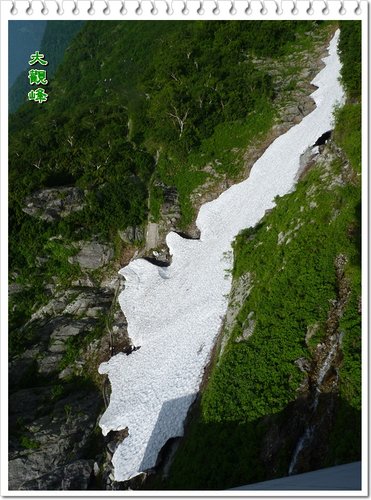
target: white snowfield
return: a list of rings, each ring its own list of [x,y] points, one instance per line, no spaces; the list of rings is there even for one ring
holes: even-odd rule
[[[332,128],[334,106],[343,102],[344,94],[339,82],[340,62],[337,53],[338,31],[329,45],[329,56],[324,59],[326,65],[312,82],[319,87],[312,95],[317,107],[297,125],[275,140],[255,164],[247,180],[230,188],[213,201],[202,206],[197,219],[197,225],[201,231],[201,240],[186,240],[171,231],[166,240],[172,255],[172,264],[167,268],[160,268],[142,259],[135,260],[119,272],[126,278],[125,288],[118,299],[128,322],[128,331],[133,344],[141,348],[129,355],[119,354],[100,366],[99,372],[108,374],[112,389],[110,404],[99,422],[105,436],[110,430],[128,429],[129,435],[118,447],[113,457],[115,481],[124,481],[155,465],[158,453],[169,438],[183,435],[183,424],[190,406],[196,397],[202,377],[227,309],[227,296],[231,288],[231,277],[225,270],[232,267],[231,243],[240,230],[256,224],[263,217],[266,210],[273,207],[276,194],[281,196],[292,190],[299,167],[299,156],[324,133]]]

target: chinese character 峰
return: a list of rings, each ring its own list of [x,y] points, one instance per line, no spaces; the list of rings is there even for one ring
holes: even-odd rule
[[[39,103],[43,103],[43,102],[47,101],[48,95],[43,88],[37,88],[39,89],[31,90],[28,94],[28,99],[31,101],[35,101]]]

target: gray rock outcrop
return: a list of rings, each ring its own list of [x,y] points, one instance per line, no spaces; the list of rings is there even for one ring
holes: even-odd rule
[[[20,490],[87,490],[93,474],[94,460],[81,460],[77,460],[66,465],[58,468],[34,480],[27,481],[21,486]]]
[[[69,257],[68,261],[72,264],[77,263],[83,269],[87,269],[94,270],[102,267],[114,258],[114,254],[112,246],[94,241],[81,241],[75,244],[80,250],[75,256]]]
[[[80,188],[74,187],[60,187],[58,188],[50,188],[39,190],[28,196],[25,200],[26,205],[22,210],[29,215],[48,222],[53,222],[69,215],[74,212],[82,210],[84,206],[84,193]]]
[[[142,227],[140,226],[129,226],[124,230],[119,230],[118,233],[122,241],[123,241],[130,244],[142,242],[144,239],[144,232]]]
[[[83,291],[66,306],[63,312],[65,314],[70,314],[76,316],[81,316],[83,315],[89,318],[96,318],[110,307],[112,300],[112,292],[108,290],[107,291],[100,289],[93,289],[89,290]]]
[[[30,389],[31,396],[27,396],[32,407],[45,413],[29,423],[22,423],[18,432],[12,435],[9,448],[9,489],[86,489],[92,473],[94,461],[81,459],[84,449],[88,444],[92,431],[96,424],[97,412],[100,406],[100,395],[95,391],[83,389],[76,391],[54,403],[51,397],[47,400],[45,393],[38,394],[36,389]],[[10,406],[10,420],[15,427],[19,413],[16,403]],[[15,403],[22,398],[23,392],[15,397]],[[76,459],[71,462],[71,455]]]

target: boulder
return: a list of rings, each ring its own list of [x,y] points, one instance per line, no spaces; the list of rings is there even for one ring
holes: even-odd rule
[[[97,269],[106,265],[109,261],[113,259],[114,255],[113,249],[111,245],[103,244],[96,241],[80,241],[77,245],[80,249],[78,253],[75,256],[69,257],[68,261],[72,264],[77,263],[83,269],[88,269],[92,270]]]

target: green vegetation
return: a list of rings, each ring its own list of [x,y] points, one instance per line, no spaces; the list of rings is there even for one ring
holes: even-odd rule
[[[32,449],[38,449],[40,445],[39,444],[39,443],[29,437],[25,435],[22,435],[20,439],[20,443],[23,448],[31,450]]]
[[[361,169],[361,105],[360,101],[361,95],[360,91],[361,83],[360,47],[361,39],[361,22],[342,23],[341,28],[340,46],[342,50],[341,55],[343,66],[342,78],[349,94],[352,98],[352,102],[348,102],[337,114],[336,121],[335,137],[338,144],[342,148],[355,171],[360,175]],[[352,265],[348,271],[351,282],[352,293],[346,310],[341,321],[340,327],[349,333],[343,340],[343,353],[344,357],[341,372],[341,390],[344,397],[354,407],[359,409],[361,404],[361,322],[361,203],[359,194],[358,202],[355,208],[355,223],[348,228],[348,237],[354,240],[357,250],[356,254],[351,261]],[[353,67],[353,72],[349,71]],[[357,82],[352,86],[352,82]],[[354,62],[358,63],[355,67]]]
[[[362,81],[361,54],[361,22],[357,21],[348,21],[340,23],[341,30],[341,34],[339,42],[339,51],[341,56],[342,66],[341,74],[342,76],[342,82],[347,92],[348,99],[347,104],[338,110],[336,132],[335,138],[340,147],[343,149],[353,167],[357,172],[361,172],[361,85]]]
[[[360,186],[351,184],[329,189],[330,182],[323,179],[323,167],[320,163],[298,184],[296,192],[278,199],[276,208],[256,227],[242,232],[234,244],[235,260],[233,274],[235,278],[247,272],[252,274],[253,289],[238,314],[237,321],[226,348],[214,369],[201,400],[200,416],[192,425],[186,440],[174,462],[167,488],[189,489],[225,488],[271,477],[257,457],[261,456],[266,435],[272,422],[272,415],[276,415],[275,424],[281,420],[290,403],[297,398],[297,389],[304,377],[294,362],[299,358],[311,359],[313,352],[304,342],[308,326],[318,324],[320,335],[324,334],[331,300],[336,297],[337,287],[334,260],[341,253],[348,257],[347,275],[352,281],[352,296],[340,325],[344,335],[343,347],[344,359],[341,368],[341,396],[349,410],[343,418],[342,430],[350,428],[355,432],[349,418],[358,421],[359,417],[356,412],[360,409],[360,319],[356,305],[359,295],[359,252],[357,237],[359,229],[358,209]],[[240,340],[252,311],[256,322],[253,334],[247,340]],[[331,464],[359,457],[359,448],[353,453],[334,454]],[[290,456],[290,448],[283,453],[283,466],[275,474],[286,475]],[[340,175],[341,162],[335,160],[329,169],[329,177]],[[337,430],[337,446],[345,449],[349,433],[343,434]],[[278,245],[279,233],[288,235]],[[307,195],[315,186],[314,198]],[[316,208],[310,209],[310,202],[317,204]],[[354,434],[352,441],[356,446],[357,438]]]
[[[148,149],[160,151],[160,161],[157,168],[157,173],[161,181],[169,185],[175,185],[179,192],[182,217],[180,224],[185,228],[191,223],[195,215],[189,202],[189,194],[206,180],[207,174],[198,170],[211,163],[217,172],[226,174],[230,177],[236,177],[241,169],[243,152],[252,140],[267,132],[272,124],[274,116],[272,101],[275,97],[272,77],[257,66],[247,55],[277,58],[292,49],[292,44],[312,25],[307,23],[255,22],[240,22],[182,23],[182,36],[180,41],[177,31],[162,41],[145,75],[140,87],[149,95],[147,120],[140,123],[150,125],[150,135],[148,129],[135,133],[143,137]]]
[[[362,69],[361,51],[362,47],[361,40],[361,32],[362,30],[360,21],[344,21],[340,23],[341,35],[339,42],[339,52],[341,56],[342,64],[341,76],[343,84],[347,92],[348,97],[351,101],[354,100],[360,99],[361,95]]]
[[[278,200],[277,206],[251,234],[251,229],[241,233],[235,244],[235,278],[246,272],[252,272],[254,286],[250,295],[240,311],[231,340],[223,356],[223,361],[215,371],[203,399],[204,416],[206,420],[248,420],[281,410],[293,399],[302,376],[293,363],[296,358],[310,355],[304,341],[307,327],[317,322],[324,331],[330,300],[336,297],[334,258],[341,253],[345,253],[353,264],[349,264],[349,273],[355,272],[354,267],[358,262],[358,248],[354,239],[349,237],[348,231],[350,227],[359,230],[356,211],[358,201],[359,187],[350,185],[333,191],[325,187],[320,168],[312,170],[298,186],[296,192]],[[249,311],[254,311],[256,316],[255,332],[248,341],[236,343],[232,341],[242,334]],[[316,186],[321,195],[321,200],[315,195],[313,203],[319,205],[311,211],[304,202],[312,186]],[[341,164],[333,164],[331,175],[340,175]],[[287,235],[282,244],[277,244],[279,233]],[[337,209],[340,213],[335,218],[334,213]],[[358,316],[357,309],[350,308]]]
[[[357,172],[361,172],[361,103],[348,103],[338,110],[336,118],[337,122],[337,126],[335,132],[335,140],[341,147],[351,163],[353,167]]]
[[[48,103],[40,107],[28,102],[10,117],[9,170],[9,254],[11,274],[27,287],[10,301],[10,354],[19,354],[34,342],[37,331],[23,327],[37,306],[50,299],[44,289],[52,280],[65,287],[81,270],[68,262],[76,250],[75,241],[94,236],[115,243],[116,257],[120,258],[119,230],[144,224],[148,216],[158,221],[163,201],[162,185],[175,186],[179,194],[183,229],[195,218],[189,195],[211,176],[205,168],[210,164],[216,173],[235,179],[240,175],[246,146],[265,135],[275,120],[275,79],[256,59],[268,58],[279,63],[281,57],[314,43],[308,32],[318,34],[327,25],[305,21],[121,22],[86,22],[73,41],[50,82]],[[240,310],[232,333],[203,393],[198,414],[194,414],[167,481],[158,487],[180,489],[224,488],[286,474],[294,443],[287,440],[276,454],[274,471],[262,458],[268,432],[289,422],[292,405],[304,376],[294,362],[299,358],[313,359],[315,345],[324,337],[330,302],[338,295],[334,259],[341,253],[347,256],[346,278],[352,289],[341,322],[343,357],[339,372],[339,402],[324,464],[329,465],[359,458],[360,408],[360,185],[361,145],[360,122],[360,22],[341,22],[340,52],[343,64],[342,77],[350,101],[336,113],[334,140],[341,147],[354,170],[344,179],[342,158],[314,166],[298,184],[297,191],[277,200],[277,206],[255,227],[243,231],[235,241],[234,278],[251,273],[253,288]],[[24,214],[25,198],[39,189],[66,185],[80,187],[86,193],[84,209],[54,222],[41,221]],[[96,329],[86,335],[70,340],[61,366],[67,366],[101,331],[103,320]],[[51,389],[51,401],[59,400],[65,394],[66,386],[55,382]],[[317,334],[306,343],[307,328],[316,325]],[[255,321],[253,335],[245,336],[250,317]],[[25,437],[20,444],[27,449],[36,445]],[[286,91],[295,89],[295,81],[288,80]],[[287,67],[287,78],[296,72],[294,67]],[[67,419],[72,408],[65,407]],[[342,181],[332,185],[332,178]]]
[[[361,418],[354,418],[352,407],[360,410],[361,406],[361,241],[361,205],[360,200],[355,209],[356,223],[348,227],[348,235],[354,240],[357,247],[357,253],[352,262],[351,272],[347,271],[351,284],[351,295],[346,309],[340,323],[341,330],[346,332],[342,345],[343,359],[340,374],[340,388],[341,400],[335,425],[330,437],[331,447],[331,452],[328,458],[328,463],[340,463],[359,459],[361,443]],[[341,34],[339,46],[343,65],[342,70],[342,79],[348,94],[349,99],[345,106],[338,111],[335,138],[345,153],[356,172],[360,175],[361,169],[361,22],[354,21],[341,23]]]
[[[242,305],[225,349],[211,373],[208,384],[201,395],[198,413],[193,415],[184,440],[177,453],[167,480],[155,482],[154,488],[177,489],[220,489],[281,476],[287,473],[295,442],[290,439],[295,430],[287,430],[279,450],[274,457],[274,468],[270,462],[273,451],[267,450],[267,437],[272,430],[282,428],[294,416],[290,412],[304,375],[294,363],[299,358],[313,359],[316,344],[324,338],[331,301],[337,297],[338,285],[336,277],[335,260],[340,253],[346,256],[345,280],[349,283],[351,291],[338,330],[343,332],[342,357],[339,372],[339,391],[334,423],[328,439],[326,454],[322,458],[322,467],[360,459],[361,349],[360,284],[361,280],[360,257],[360,179],[357,175],[361,165],[360,103],[348,103],[336,113],[335,140],[348,158],[352,170],[344,172],[344,161],[340,158],[315,165],[298,184],[296,191],[276,200],[277,205],[256,227],[247,229],[238,236],[234,245],[234,279],[250,272],[253,287],[249,296]],[[350,61],[346,50],[357,51],[355,38],[349,39],[350,26],[341,37],[344,84],[354,100],[357,75],[347,81]],[[306,342],[307,328],[316,325],[317,334]],[[245,336],[251,317],[255,321],[253,334]],[[281,439],[277,430],[273,440]]]
[[[273,122],[275,92],[273,78],[254,61],[253,57],[277,59],[295,50],[297,45],[313,43],[307,32],[325,33],[317,22],[248,22],[177,22],[105,22],[69,23],[65,32],[53,20],[48,26],[42,46],[52,64],[48,87],[49,99],[45,104],[26,103],[10,117],[9,163],[9,259],[11,272],[18,282],[31,286],[32,294],[25,290],[10,301],[10,352],[19,353],[32,343],[33,333],[19,330],[35,309],[48,299],[44,285],[56,280],[59,285],[65,286],[80,273],[78,266],[68,263],[75,250],[74,241],[95,237],[114,243],[116,258],[120,257],[123,245],[116,234],[128,226],[140,226],[147,220],[149,208],[153,220],[158,220],[163,200],[162,184],[177,187],[182,217],[180,225],[184,228],[191,223],[195,215],[190,199],[191,192],[205,182],[210,174],[204,171],[205,165],[212,165],[214,171],[234,178],[240,173],[246,146],[267,132]],[[80,187],[86,193],[84,209],[54,222],[37,220],[24,213],[25,197],[40,189],[67,185]],[[56,68],[61,52],[68,45],[62,63]],[[57,27],[55,40],[51,34],[52,27]]]

